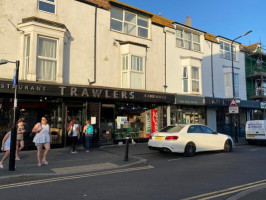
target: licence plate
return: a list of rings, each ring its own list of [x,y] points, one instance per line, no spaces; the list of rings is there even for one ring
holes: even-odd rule
[[[248,135],[249,138],[254,138],[256,136],[254,135]]]
[[[155,140],[163,140],[163,137],[161,136],[157,136],[156,135]]]

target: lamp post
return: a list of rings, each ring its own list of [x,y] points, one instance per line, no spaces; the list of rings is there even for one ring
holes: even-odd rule
[[[232,85],[233,99],[235,99],[235,85],[234,81],[235,83],[234,74],[234,66],[233,51],[233,43],[238,39],[247,35],[252,32],[252,30],[248,30],[250,31],[246,32],[240,36],[236,37],[233,41],[232,39],[231,46],[231,52],[232,68]],[[238,122],[237,115],[239,114],[233,114],[234,118],[233,125],[234,123],[235,141],[237,144],[238,142],[238,134],[237,130]]]
[[[15,161],[16,143],[17,129],[16,122],[18,121],[17,108],[17,101],[18,83],[19,69],[20,61],[15,61],[15,62],[2,59],[1,61],[0,59],[0,65],[6,64],[9,63],[14,63],[16,64],[15,73],[13,79],[13,85],[15,90],[14,93],[14,111],[13,120],[13,124],[11,132],[10,152],[9,165],[9,171],[15,171]]]

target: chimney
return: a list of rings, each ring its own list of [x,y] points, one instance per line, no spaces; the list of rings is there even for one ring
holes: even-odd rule
[[[192,21],[188,15],[187,17],[184,24],[188,26],[192,27]]]

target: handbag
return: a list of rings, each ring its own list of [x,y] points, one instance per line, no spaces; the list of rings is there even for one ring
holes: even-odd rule
[[[71,137],[73,136],[73,126],[71,126],[70,130],[68,132],[68,136]]]

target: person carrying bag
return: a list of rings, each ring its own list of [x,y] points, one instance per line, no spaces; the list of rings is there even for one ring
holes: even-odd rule
[[[93,127],[88,119],[86,122],[86,124],[83,129],[83,133],[85,134],[85,144],[86,152],[90,152],[91,145],[91,141],[93,137],[93,131],[94,133]]]

